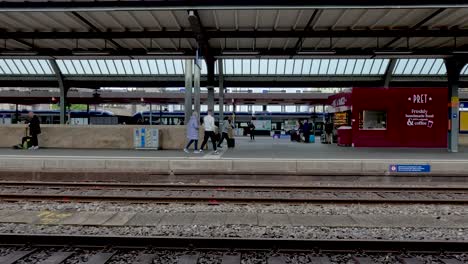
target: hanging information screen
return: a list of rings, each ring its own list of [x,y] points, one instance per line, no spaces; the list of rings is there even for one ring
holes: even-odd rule
[[[134,131],[134,147],[137,149],[158,149],[159,147],[159,132],[157,128],[135,128]]]

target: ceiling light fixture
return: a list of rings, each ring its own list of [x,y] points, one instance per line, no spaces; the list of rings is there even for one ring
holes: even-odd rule
[[[336,51],[334,50],[301,50],[296,53],[299,55],[332,55],[336,54]]]

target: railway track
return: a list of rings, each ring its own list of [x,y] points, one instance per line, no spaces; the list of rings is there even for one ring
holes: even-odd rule
[[[9,182],[0,184],[0,199],[7,200],[65,200],[90,201],[94,200],[144,202],[207,202],[211,203],[226,202],[246,203],[250,202],[279,203],[299,203],[303,202],[316,203],[419,203],[442,204],[468,204],[468,188],[458,187],[402,187],[362,186],[358,187],[306,186],[224,186],[202,185],[186,185],[150,184],[144,185],[136,184],[76,183],[15,183]]]
[[[20,263],[63,264],[85,263],[92,264],[108,264],[125,263],[138,264],[161,263],[175,263],[186,264],[209,263],[234,264],[247,263],[283,264],[290,263],[431,263],[454,264],[468,263],[468,243],[453,241],[393,241],[371,240],[293,240],[261,239],[209,238],[150,237],[74,236],[48,235],[30,235],[0,234],[0,263],[9,264]]]

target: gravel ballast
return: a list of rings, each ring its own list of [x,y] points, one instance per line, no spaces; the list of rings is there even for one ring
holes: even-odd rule
[[[225,213],[270,213],[279,214],[283,213],[296,214],[323,215],[347,215],[351,214],[372,215],[430,215],[434,216],[455,215],[466,215],[468,218],[468,206],[456,205],[424,205],[420,204],[410,205],[388,205],[384,204],[374,205],[359,204],[347,205],[341,205],[327,204],[323,205],[313,204],[302,204],[298,205],[290,204],[220,204],[216,205],[175,203],[165,204],[156,204],[146,203],[138,204],[122,203],[100,202],[85,203],[71,202],[17,202],[15,203],[0,203],[0,210],[53,211],[65,211],[104,212],[157,213],[193,213],[202,212]]]

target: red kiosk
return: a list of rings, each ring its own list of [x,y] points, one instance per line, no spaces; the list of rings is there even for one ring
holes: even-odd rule
[[[338,132],[338,143],[342,145],[348,145],[348,136],[351,140],[350,145],[357,147],[410,147],[433,148],[446,148],[448,128],[447,88],[353,88],[348,92],[337,94],[329,97],[329,103],[334,114],[348,113],[349,119],[348,125],[334,125]],[[350,129],[344,131],[340,127],[349,125]]]

